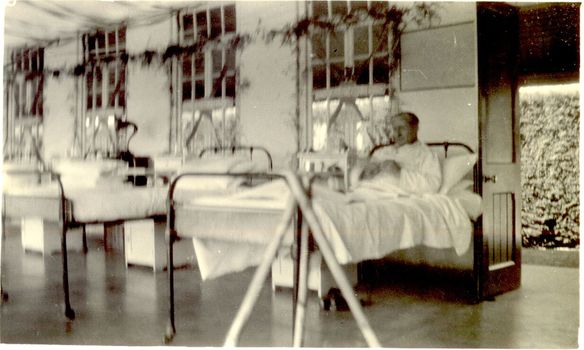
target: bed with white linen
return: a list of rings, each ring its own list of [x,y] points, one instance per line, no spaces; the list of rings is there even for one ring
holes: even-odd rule
[[[153,175],[145,170],[139,174],[135,168],[127,168],[124,162],[116,160],[65,160],[53,164],[54,172],[38,173],[37,168],[5,167],[5,178],[3,192],[3,222],[8,218],[37,218],[44,222],[58,223],[61,236],[61,250],[63,261],[63,286],[65,294],[65,315],[72,320],[76,315],[70,305],[69,294],[67,256],[67,232],[74,227],[84,227],[88,224],[118,225],[131,221],[147,219],[166,222],[168,185],[153,181],[151,186],[134,186],[126,181],[128,175]],[[222,158],[226,155],[218,155],[213,159],[192,159],[181,163],[174,173],[189,171],[250,171],[253,163],[243,157],[229,154],[234,157]],[[201,180],[182,183],[177,194],[178,198],[184,197],[189,198],[195,193],[213,193],[230,191],[231,187],[221,187],[221,181],[215,179]],[[238,147],[237,152],[244,152],[245,147]]]
[[[129,172],[124,163],[116,160],[65,160],[53,165],[54,171],[40,172],[33,169],[5,169],[5,178],[3,189],[3,223],[9,218],[37,218],[43,222],[58,223],[61,239],[61,249],[63,264],[63,285],[65,297],[65,315],[70,319],[74,319],[75,314],[70,305],[67,257],[67,232],[72,228],[95,223],[116,223],[128,220],[165,216],[166,210],[166,199],[167,187],[136,187],[126,181]]]
[[[481,213],[481,198],[472,191],[473,181],[465,179],[468,174],[472,180],[476,157],[473,153],[447,157],[443,162],[444,183],[439,193],[420,196],[397,197],[374,191],[351,194],[342,194],[317,185],[312,188],[312,205],[326,237],[333,248],[334,254],[340,263],[347,265],[373,259],[379,259],[397,251],[419,246],[453,250],[457,256],[462,256],[470,250],[474,231],[474,222]],[[284,206],[290,193],[285,181],[280,179],[248,188],[243,187],[231,194],[222,196],[197,196],[185,201],[172,202],[168,219],[171,237],[192,237],[200,271],[203,280],[242,270],[259,264],[265,250],[282,218]],[[285,258],[294,240],[295,228],[291,224],[288,228],[281,250]],[[173,286],[171,285],[171,311],[173,308]],[[322,290],[318,293],[323,297],[327,290]],[[292,278],[290,268],[286,272]]]

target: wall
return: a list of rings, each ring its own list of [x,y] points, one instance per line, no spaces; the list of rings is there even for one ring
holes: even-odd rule
[[[61,74],[57,77],[52,77],[46,76],[43,94],[44,111],[43,128],[43,143],[44,157],[48,161],[56,157],[65,157],[73,145],[77,102],[76,76],[65,74]],[[45,69],[53,69],[68,70],[79,63],[77,42],[75,41],[62,45],[45,49]]]
[[[451,70],[453,66],[461,71],[470,72],[470,80],[466,78],[466,83],[453,86],[442,87],[438,86],[418,89],[414,91],[403,91],[399,93],[402,110],[412,111],[418,115],[421,121],[420,132],[420,139],[427,141],[437,141],[446,140],[463,142],[478,151],[478,92],[476,74],[476,3],[459,2],[438,3],[439,23],[435,23],[432,28],[442,28],[446,31],[454,31],[463,27],[472,31],[468,37],[474,40],[463,47],[457,46],[460,55],[466,55],[466,67],[457,67],[449,60],[436,56],[436,52],[429,51],[426,57],[422,57],[421,61],[426,61],[434,70],[452,71],[448,74],[461,74],[455,70]],[[422,29],[411,27],[409,32],[404,33],[404,37],[414,34],[418,37],[426,35],[428,40],[437,32],[432,29]],[[420,53],[417,48],[404,49],[402,45],[403,65],[408,65],[408,57],[415,56],[418,60]],[[456,38],[452,37],[452,41],[448,45],[457,45]]]
[[[138,131],[130,143],[130,151],[139,156],[149,156],[158,155],[169,151],[171,111],[170,80],[169,64],[162,65],[159,61],[155,60],[149,65],[142,62],[129,62],[127,76],[127,119],[138,125]],[[172,32],[174,16],[169,18],[157,24],[139,27],[130,27],[127,31],[127,50],[129,55],[142,53],[147,50],[162,52],[172,43]]]
[[[260,37],[244,48],[239,58],[241,79],[250,85],[246,88],[238,91],[238,107],[240,115],[241,135],[242,144],[265,146],[273,155],[275,168],[287,167],[297,147],[297,134],[295,124],[296,118],[296,62],[293,48],[289,46],[282,46],[278,37],[272,43],[265,43]],[[285,25],[294,21],[297,8],[297,3],[291,2],[278,2],[276,7],[274,2],[237,2],[237,28],[242,33],[253,33],[261,22],[261,29],[280,29]]]
[[[429,76],[438,76],[437,84],[426,83],[430,87],[416,89],[412,91],[400,91],[399,96],[402,110],[415,112],[420,117],[420,139],[427,141],[441,141],[446,140],[464,142],[477,151],[479,141],[476,36],[476,3],[455,3],[439,2],[439,10],[440,22],[433,24],[432,29],[422,29],[411,26],[404,36],[415,34],[419,44],[405,50],[402,45],[402,66],[409,66],[409,57],[414,57],[435,72],[424,72]],[[432,266],[468,269],[473,269],[473,248],[471,243],[470,249],[460,258],[451,250],[439,250],[421,247],[393,254],[388,258]],[[440,48],[426,51],[420,48],[420,41],[431,40],[436,41],[436,29],[442,29],[444,36],[449,39],[445,43],[457,51],[456,55],[463,55],[463,60],[459,57],[452,57],[452,53]],[[471,41],[463,45],[452,34],[461,28],[473,31],[465,37]],[[447,75],[465,74],[462,84],[457,75],[451,78]],[[460,66],[453,63],[453,59],[463,62],[465,66]],[[446,76],[439,76],[436,72],[445,72]],[[456,86],[441,86],[450,82]],[[421,53],[426,56],[420,58]]]

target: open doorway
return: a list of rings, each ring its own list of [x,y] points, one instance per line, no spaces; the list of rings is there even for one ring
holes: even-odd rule
[[[520,127],[522,146],[521,152],[522,208],[522,237],[523,247],[551,250],[579,250],[579,117],[580,113],[579,100],[579,83],[567,84],[523,86],[519,89]]]

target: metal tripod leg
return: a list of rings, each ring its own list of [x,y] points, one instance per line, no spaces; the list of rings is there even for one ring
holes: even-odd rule
[[[353,290],[347,278],[341,268],[324,234],[304,189],[303,189],[297,176],[292,173],[287,173],[286,177],[291,190],[295,197],[302,211],[318,247],[322,254],[333,276],[341,291],[343,296],[346,300],[353,315],[367,343],[371,347],[381,347],[381,346],[367,319],[359,302],[353,293]]]
[[[234,319],[226,337],[224,344],[227,347],[233,347],[237,346],[238,339],[245,324],[249,318],[261,291],[264,282],[267,277],[278,250],[284,237],[286,230],[291,223],[296,206],[295,201],[291,196],[284,213],[283,219],[277,228],[275,236],[269,244],[267,248],[261,263],[256,270],[244,297],[243,301]]]
[[[298,293],[295,308],[296,308],[294,324],[293,345],[295,347],[299,347],[303,346],[304,330],[305,314],[307,297],[308,283],[308,270],[309,262],[308,239],[309,234],[307,225],[303,224],[301,228],[300,250],[300,254],[298,258],[299,279],[298,284]]]
[[[4,244],[3,242],[5,238],[5,222],[6,218],[5,217],[4,212],[2,212],[2,228],[1,226],[2,232],[0,232],[0,304],[4,303],[4,302],[8,301],[8,294],[3,290],[2,281],[2,259],[4,251]]]

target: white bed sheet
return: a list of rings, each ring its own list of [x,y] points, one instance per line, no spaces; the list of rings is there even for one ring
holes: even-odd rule
[[[166,200],[168,190],[166,186],[144,187],[134,187],[130,185],[123,185],[108,186],[105,185],[91,188],[86,187],[70,188],[65,191],[66,198],[72,202],[74,219],[78,222],[102,222],[149,217],[166,214]],[[35,186],[12,186],[4,188],[4,193],[11,196],[41,198],[53,198],[58,199],[60,195],[58,184],[54,182]]]
[[[313,206],[327,238],[331,244],[338,260],[341,264],[354,263],[365,260],[381,258],[396,250],[409,248],[420,245],[436,248],[454,248],[458,255],[464,254],[470,246],[473,230],[471,219],[475,219],[480,211],[481,200],[479,196],[469,191],[450,196],[438,194],[393,198],[363,198],[357,199],[319,188],[314,191]],[[235,236],[228,238],[209,238],[209,231],[202,235],[197,234],[195,225],[189,234],[194,237],[194,244],[199,266],[206,266],[201,272],[203,279],[213,278],[259,264],[265,247],[247,239],[239,239]],[[206,206],[206,210],[215,207],[218,212],[240,207],[261,211],[266,209],[266,202],[273,208],[282,208],[289,193],[286,185],[279,180],[269,184],[221,198],[199,198],[191,203],[197,207]],[[243,226],[238,230],[245,231],[245,220],[237,219],[231,224]],[[292,239],[288,237],[285,241],[288,245]],[[251,229],[247,234],[254,235]]]

